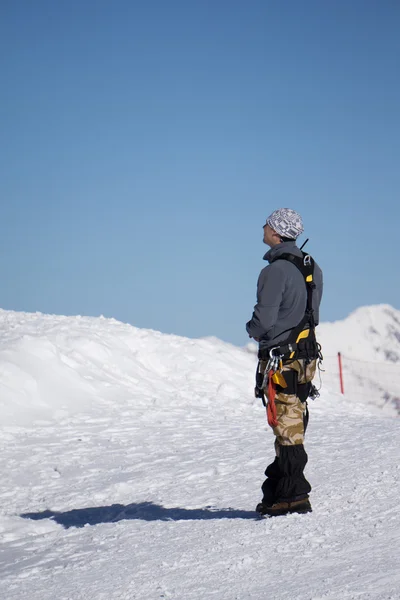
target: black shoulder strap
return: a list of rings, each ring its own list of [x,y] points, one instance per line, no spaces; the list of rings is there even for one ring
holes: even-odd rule
[[[307,297],[306,314],[310,319],[312,326],[314,322],[313,318],[312,295],[313,291],[316,287],[314,281],[314,259],[308,254],[302,252],[302,257],[287,253],[282,254],[275,258],[273,262],[276,260],[287,260],[297,267],[302,274],[306,285],[307,293]]]

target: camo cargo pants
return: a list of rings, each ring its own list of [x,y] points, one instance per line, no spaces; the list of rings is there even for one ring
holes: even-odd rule
[[[308,419],[306,402],[301,400],[297,392],[297,388],[312,381],[315,375],[316,367],[316,359],[305,365],[305,359],[301,359],[283,365],[282,372],[283,377],[287,376],[288,381],[291,386],[290,393],[285,392],[285,388],[278,385],[276,391],[275,401],[278,425],[273,430],[276,440],[279,445],[289,445],[303,444],[305,431]],[[261,362],[261,370],[265,369],[267,363]]]
[[[286,388],[277,385],[275,400],[278,424],[273,429],[275,437],[275,451],[276,457],[273,463],[267,467],[265,474],[267,478],[262,487],[263,493],[263,502],[268,505],[283,501],[291,501],[303,498],[311,491],[311,487],[303,474],[308,458],[304,448],[304,436],[308,421],[308,414],[307,405],[305,401],[308,395],[307,391],[309,386],[305,385],[311,382],[315,374],[316,368],[316,359],[307,364],[303,358],[283,365],[282,374],[288,384]]]

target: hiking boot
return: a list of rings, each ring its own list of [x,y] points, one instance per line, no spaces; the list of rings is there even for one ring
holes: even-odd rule
[[[265,505],[263,502],[261,502],[257,504],[255,511],[262,516],[266,515],[268,510],[272,507],[270,506]]]
[[[312,508],[308,496],[302,499],[289,502],[279,502],[275,503],[271,506],[267,506],[261,502],[257,505],[256,510],[260,515],[265,516],[265,515],[272,516],[281,516],[286,514],[297,513],[301,514],[305,513],[312,512]]]

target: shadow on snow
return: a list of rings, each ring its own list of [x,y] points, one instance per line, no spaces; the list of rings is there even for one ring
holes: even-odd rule
[[[237,510],[229,508],[220,510],[209,507],[201,509],[168,508],[149,502],[141,503],[135,503],[124,506],[120,504],[114,504],[110,506],[75,509],[64,512],[58,512],[47,510],[37,513],[22,513],[20,517],[34,520],[51,519],[60,524],[65,528],[76,527],[83,527],[87,525],[95,525],[103,523],[112,523],[125,520],[164,521],[199,520],[220,519],[257,519],[255,512]]]

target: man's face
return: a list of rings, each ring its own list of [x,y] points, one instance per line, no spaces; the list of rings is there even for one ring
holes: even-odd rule
[[[279,243],[279,239],[278,242],[276,239],[277,235],[275,231],[267,224],[263,225],[264,235],[263,242],[271,247]]]

